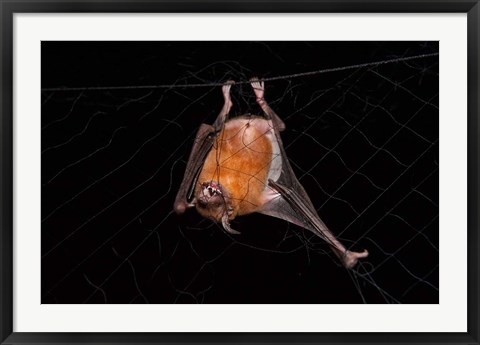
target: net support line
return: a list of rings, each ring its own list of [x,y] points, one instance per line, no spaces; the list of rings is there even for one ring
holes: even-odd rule
[[[264,78],[258,79],[261,81],[273,81],[296,78],[313,75],[359,68],[366,67],[377,66],[391,63],[400,62],[436,56],[439,56],[438,52],[434,53],[424,54],[372,62],[338,67],[324,69],[287,75]],[[211,87],[223,86],[225,82],[213,82],[211,83],[181,84],[144,85],[118,86],[106,86],[84,87],[63,87],[41,88],[42,92],[69,91],[105,90],[122,90],[137,89],[184,88]],[[235,85],[241,85],[250,83],[249,79],[241,81],[235,82]]]

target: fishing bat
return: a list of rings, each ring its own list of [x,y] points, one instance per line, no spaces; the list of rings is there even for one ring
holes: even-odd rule
[[[236,217],[256,212],[282,219],[309,230],[327,242],[345,267],[350,268],[354,267],[358,260],[368,256],[368,251],[358,252],[349,251],[333,234],[319,217],[311,201],[303,187],[295,176],[285,152],[280,135],[281,131],[285,130],[285,124],[270,107],[264,97],[264,82],[255,78],[250,81],[256,97],[256,101],[264,112],[263,116],[242,115],[228,120],[228,115],[232,105],[230,90],[233,81],[229,81],[222,86],[224,105],[213,125],[202,124],[199,129],[190,154],[183,179],[174,203],[174,209],[177,214],[183,214],[187,208],[195,207],[199,214],[222,224],[223,228],[230,234],[240,234],[230,227],[230,221]]]

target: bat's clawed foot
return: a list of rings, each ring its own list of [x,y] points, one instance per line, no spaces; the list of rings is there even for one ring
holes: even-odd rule
[[[235,84],[235,81],[231,80],[229,80],[225,82],[222,87],[222,91],[224,95],[224,97],[228,97],[230,96],[230,92],[231,86]]]
[[[232,105],[232,103],[230,95],[230,90],[232,85],[236,82],[232,80],[228,80],[227,83],[226,81],[222,87],[222,91],[225,102],[225,105],[229,110]]]
[[[343,265],[348,269],[350,269],[354,267],[357,263],[359,259],[361,259],[366,258],[369,254],[367,250],[365,250],[362,252],[352,252],[347,250],[342,256],[341,258],[343,262]]]
[[[257,103],[261,105],[265,102],[264,95],[264,81],[261,81],[256,77],[250,79],[250,83],[254,91],[256,98]]]
[[[222,218],[222,223],[224,230],[231,234],[236,235],[240,234],[240,232],[235,230],[231,228],[229,221],[228,214],[225,214]]]

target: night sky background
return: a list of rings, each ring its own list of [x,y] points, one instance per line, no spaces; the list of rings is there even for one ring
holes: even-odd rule
[[[362,64],[438,52],[438,42],[42,42],[42,161],[42,303],[438,303],[438,253],[438,56],[351,68],[295,78],[289,77],[266,83],[266,99],[287,125],[281,136],[291,164],[325,224],[352,250],[368,249],[370,256],[349,272],[340,265],[326,243],[309,232],[280,220],[257,214],[235,218],[231,226],[242,234],[230,236],[217,224],[200,217],[193,208],[180,217],[173,213],[172,207],[199,124],[214,122],[223,103],[220,86],[136,88],[147,85],[178,85],[220,83],[230,79],[243,82],[254,76],[265,78]],[[233,109],[230,115],[261,114],[249,84],[232,86]],[[52,91],[56,87],[89,89]]]

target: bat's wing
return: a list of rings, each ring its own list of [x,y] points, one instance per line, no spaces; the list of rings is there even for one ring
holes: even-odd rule
[[[195,186],[200,172],[203,166],[205,160],[212,147],[216,137],[217,131],[212,125],[202,124],[197,133],[195,141],[191,152],[188,161],[183,179],[174,203],[174,209],[178,215],[185,212],[186,208],[194,206],[191,202],[194,196]]]
[[[280,140],[279,144],[282,161],[282,170],[280,176],[276,181],[270,180],[268,182],[269,189],[267,198],[268,202],[264,204],[259,212],[271,216],[277,217],[285,220],[312,231],[323,239],[328,241],[320,229],[327,229],[326,225],[320,219],[308,195],[296,177],[291,167],[284,151],[282,144]],[[277,132],[277,140],[280,138]]]
[[[255,94],[257,102],[264,112],[267,120],[271,122],[272,127],[274,134],[272,143],[275,148],[278,148],[280,155],[273,157],[271,168],[277,171],[280,158],[281,170],[280,175],[276,174],[271,174],[272,178],[269,179],[267,188],[265,189],[261,208],[257,212],[286,220],[311,231],[323,239],[330,245],[334,252],[340,259],[345,267],[350,268],[354,266],[359,259],[368,256],[367,250],[361,253],[349,251],[340,243],[319,217],[313,205],[303,187],[295,176],[285,152],[279,132],[285,130],[285,125],[283,122],[270,107],[264,98],[264,81],[260,82],[257,78],[253,78],[251,84]]]
[[[185,173],[174,203],[174,209],[177,214],[185,213],[186,208],[194,206],[193,202],[196,183],[207,156],[211,149],[216,139],[217,135],[223,127],[232,105],[230,94],[230,89],[234,82],[229,80],[222,86],[222,91],[224,99],[224,105],[213,125],[202,124],[198,130],[194,144],[188,160]]]
[[[258,212],[271,216],[283,219],[311,231],[327,242],[332,248],[334,252],[340,259],[345,267],[350,268],[354,266],[359,259],[367,256],[369,252],[365,251],[360,253],[348,251],[335,237],[318,215],[310,199],[305,190],[296,177],[290,165],[282,144],[279,131],[274,119],[275,136],[277,140],[282,160],[282,168],[280,176],[276,181],[268,180],[268,187],[265,193],[265,200],[267,201]]]

